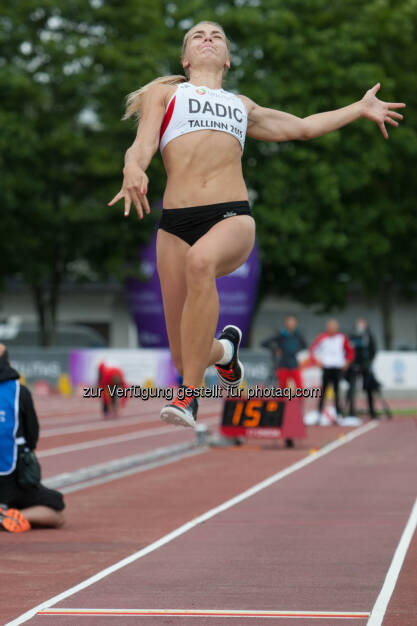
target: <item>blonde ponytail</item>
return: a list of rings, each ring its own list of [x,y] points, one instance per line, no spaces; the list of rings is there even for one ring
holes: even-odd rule
[[[150,87],[156,84],[171,85],[177,85],[188,80],[185,76],[179,75],[169,75],[165,76],[159,77],[148,83],[139,89],[129,94],[126,99],[126,110],[122,119],[125,120],[131,117],[135,117],[139,121],[144,93],[149,90]]]

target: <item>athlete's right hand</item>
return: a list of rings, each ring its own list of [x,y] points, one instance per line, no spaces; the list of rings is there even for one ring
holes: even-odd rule
[[[130,212],[131,203],[133,202],[137,211],[139,219],[143,219],[143,209],[147,215],[151,212],[146,194],[147,194],[149,179],[143,170],[135,164],[130,162],[126,164],[123,171],[124,177],[122,188],[108,204],[110,207],[124,197],[124,216],[127,217]]]

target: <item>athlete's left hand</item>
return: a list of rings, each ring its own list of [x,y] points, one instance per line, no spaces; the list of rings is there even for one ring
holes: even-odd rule
[[[394,126],[400,125],[393,118],[401,120],[404,119],[402,115],[392,110],[406,107],[406,103],[389,103],[379,100],[375,95],[381,87],[380,82],[367,91],[361,101],[362,107],[362,116],[376,122],[382,133],[385,138],[388,139],[388,134],[384,123],[388,123]]]

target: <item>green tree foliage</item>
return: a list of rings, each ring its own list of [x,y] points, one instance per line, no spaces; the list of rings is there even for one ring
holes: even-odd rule
[[[417,221],[415,216],[416,178],[413,174],[417,140],[415,79],[417,3],[413,0],[337,0],[331,4],[322,0],[190,0],[164,1],[69,0],[60,6],[48,1],[23,0],[17,4],[9,0],[3,13],[0,46],[0,85],[2,89],[0,154],[7,230],[13,252],[7,265],[2,258],[0,271],[21,271],[40,302],[52,302],[52,317],[58,290],[54,289],[78,260],[88,261],[88,267],[101,274],[118,273],[152,228],[152,220],[121,220],[122,206],[108,209],[106,203],[120,187],[123,152],[134,138],[134,124],[120,122],[124,95],[159,75],[180,72],[179,55],[184,31],[201,18],[218,20],[232,39],[232,67],[223,86],[247,95],[261,105],[280,109],[302,117],[356,102],[378,81],[382,86],[377,96],[386,101],[406,101],[405,118],[399,129],[387,125],[390,138],[386,141],[375,124],[362,119],[340,130],[308,142],[266,143],[248,139],[244,157],[244,174],[252,196],[263,262],[262,293],[278,293],[327,308],[344,305],[349,285],[354,283],[384,303],[387,342],[389,338],[389,290],[408,289],[415,280],[414,241],[417,235]],[[160,158],[156,156],[149,169],[151,203],[161,198],[165,177]]]
[[[120,187],[124,151],[133,140],[135,130],[132,124],[120,123],[125,95],[159,73],[163,60],[163,48],[158,40],[158,30],[163,33],[162,6],[159,2],[138,3],[131,0],[123,3],[73,0],[58,5],[49,1],[26,0],[18,3],[8,2],[2,5],[0,52],[0,87],[3,95],[0,116],[2,131],[0,142],[0,161],[2,184],[2,227],[5,250],[0,268],[3,273],[18,272],[31,288],[39,315],[42,345],[52,342],[60,290],[64,278],[76,280],[123,273],[129,260],[137,255],[139,243],[149,237],[152,221],[140,223],[132,213],[130,220],[123,219],[123,207],[108,207],[107,203]]]
[[[229,84],[262,105],[304,117],[319,112],[342,107],[358,100],[378,81],[382,86],[377,95],[381,100],[407,103],[407,109],[401,111],[405,117],[399,128],[387,125],[390,140],[385,140],[375,124],[364,119],[310,142],[292,142],[277,145],[248,140],[245,158],[245,178],[255,197],[254,208],[263,260],[263,293],[287,294],[305,303],[318,304],[324,309],[344,305],[350,284],[358,285],[364,294],[381,301],[386,343],[390,347],[390,302],[393,289],[411,293],[415,284],[416,255],[413,244],[417,235],[416,198],[416,178],[413,174],[417,146],[416,93],[415,85],[417,5],[413,0],[352,0],[329,3],[324,0],[236,0],[237,12],[230,3],[215,4],[211,14],[202,5],[201,16],[216,15],[234,42],[234,69],[229,76]]]
[[[375,124],[363,119],[340,130],[308,142],[294,142],[277,146],[249,142],[246,176],[250,185],[257,193],[256,211],[264,261],[264,289],[288,293],[305,302],[316,302],[326,306],[344,303],[347,285],[352,280],[361,284],[365,292],[378,294],[387,280],[406,287],[414,278],[415,255],[410,244],[417,234],[417,223],[414,205],[415,177],[410,176],[417,147],[415,108],[416,93],[412,78],[416,61],[415,46],[417,6],[414,2],[361,1],[336,2],[288,0],[284,3],[265,0],[256,10],[246,5],[241,20],[246,27],[241,54],[247,62],[240,64],[239,88],[264,106],[275,107],[302,117],[315,113],[344,106],[361,98],[367,89],[379,81],[382,87],[378,95],[383,101],[406,101],[405,120],[399,129],[387,125],[390,139],[386,141]]]

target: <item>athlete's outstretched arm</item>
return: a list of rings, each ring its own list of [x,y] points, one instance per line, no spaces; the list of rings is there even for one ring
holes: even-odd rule
[[[385,127],[385,122],[398,127],[398,123],[392,118],[403,119],[402,115],[392,110],[405,107],[405,103],[386,103],[376,98],[376,93],[380,87],[380,82],[373,87],[367,91],[364,97],[359,101],[342,108],[335,110],[316,114],[303,118],[272,109],[261,107],[248,98],[242,96],[248,111],[248,125],[247,132],[248,136],[265,141],[275,141],[308,140],[325,134],[342,127],[362,117],[375,121],[386,139],[389,137]]]
[[[133,143],[125,153],[125,163],[123,171],[124,177],[122,187],[118,194],[109,202],[109,207],[124,197],[124,215],[128,217],[132,201],[135,204],[139,218],[143,219],[143,210],[149,215],[150,209],[147,194],[149,180],[145,172],[158,148],[159,142],[159,134],[165,110],[166,85],[154,85],[144,94],[140,121],[136,137]]]

